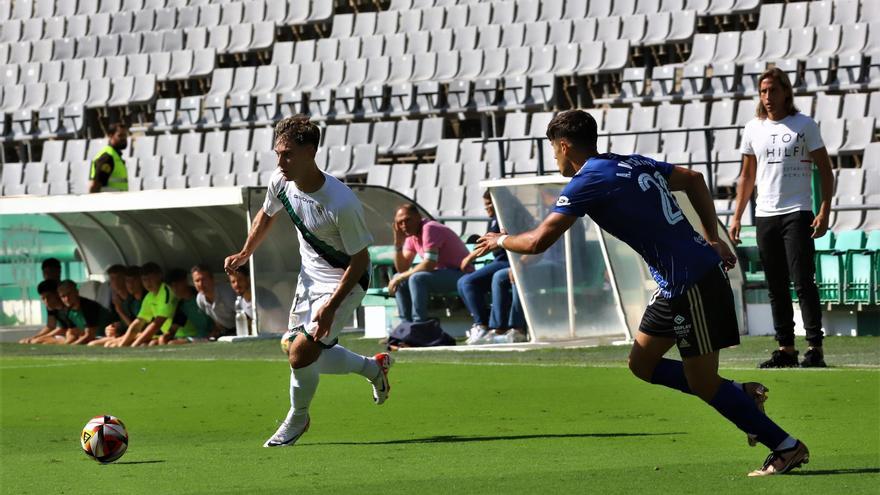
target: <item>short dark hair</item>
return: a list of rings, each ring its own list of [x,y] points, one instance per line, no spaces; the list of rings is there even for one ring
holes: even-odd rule
[[[41,265],[41,269],[52,268],[61,269],[61,263],[57,258],[51,257],[43,260]]]
[[[154,262],[146,262],[141,268],[141,275],[151,275],[155,274],[162,275],[162,270],[160,266]]]
[[[140,277],[142,273],[141,267],[137,266],[138,265],[133,265],[126,268],[126,277]]]
[[[114,134],[121,128],[128,128],[127,122],[121,121],[116,121],[108,124],[106,128],[106,133],[105,131],[106,136],[110,136]]]
[[[492,201],[490,190],[488,189],[486,189],[483,194],[482,197],[484,199]]]
[[[317,125],[310,121],[308,117],[304,115],[298,114],[279,121],[274,127],[275,141],[273,142],[283,141],[288,144],[305,145],[312,145],[317,149],[320,145],[321,132]]]
[[[200,263],[191,267],[190,272],[193,273],[197,272],[209,275],[213,278],[213,273],[207,264]]]
[[[76,284],[73,280],[69,279],[65,279],[58,284],[58,289],[64,287],[72,289],[77,289],[77,285]]]
[[[107,273],[111,275],[126,275],[127,269],[124,265],[118,264],[114,264],[107,269]]]
[[[38,294],[50,293],[51,292],[56,292],[58,287],[58,281],[54,280],[44,280],[38,284],[37,289]]]
[[[174,268],[169,271],[166,277],[166,283],[170,284],[183,281],[188,281],[188,275],[186,271],[182,269],[178,268]]]
[[[592,115],[582,110],[575,109],[562,112],[555,116],[548,125],[547,130],[547,137],[551,142],[563,138],[569,141],[574,147],[582,149],[595,149],[597,144],[598,125]]]
[[[421,213],[418,208],[414,203],[404,203],[399,205],[396,211],[401,209],[405,210],[410,214],[415,214],[421,217]]]

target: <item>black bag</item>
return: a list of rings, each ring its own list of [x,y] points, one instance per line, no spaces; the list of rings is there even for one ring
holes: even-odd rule
[[[443,346],[455,345],[455,339],[443,331],[438,320],[433,318],[425,321],[415,322],[402,321],[391,333],[388,339],[388,346],[407,347],[420,347]]]

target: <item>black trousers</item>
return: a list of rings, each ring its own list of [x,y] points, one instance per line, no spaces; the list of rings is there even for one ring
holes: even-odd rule
[[[807,340],[812,346],[821,346],[823,337],[821,318],[821,310],[817,286],[815,281],[814,242],[811,236],[813,230],[811,226],[814,216],[812,212],[801,211],[788,214],[768,217],[755,217],[758,248],[768,285],[773,321],[777,340],[781,346],[794,346],[794,330],[793,311],[789,289],[789,285],[792,281],[798,297]]]

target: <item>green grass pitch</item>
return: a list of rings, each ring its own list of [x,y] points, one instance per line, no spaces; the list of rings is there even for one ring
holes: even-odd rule
[[[289,370],[275,341],[153,349],[116,350],[0,345],[0,494],[119,493],[129,494],[352,493],[737,493],[806,493],[877,494],[880,486],[880,338],[828,338],[826,358],[834,369],[759,371],[753,366],[774,344],[769,338],[749,338],[740,347],[723,353],[722,375],[742,381],[760,380],[770,388],[769,414],[811,448],[812,461],[793,475],[751,480],[744,475],[762,463],[767,450],[748,447],[745,436],[698,399],[638,381],[625,367],[626,347],[563,349],[505,353],[399,353],[392,374],[392,396],[384,406],[373,406],[368,383],[358,376],[323,376],[312,408],[312,428],[293,448],[265,449],[260,446],[287,411]],[[77,436],[89,417],[105,413],[118,415],[131,433],[129,451],[115,464],[101,466],[82,454]],[[378,352],[377,344],[347,336],[343,344],[361,353]]]

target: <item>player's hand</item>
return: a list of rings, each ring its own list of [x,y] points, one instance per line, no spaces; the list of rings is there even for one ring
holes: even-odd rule
[[[498,249],[497,240],[502,234],[490,232],[483,235],[477,242],[474,252],[478,258],[493,250]]]
[[[224,269],[227,274],[233,274],[237,268],[247,263],[249,257],[244,255],[244,254],[240,252],[229,256],[225,258],[224,265]]]
[[[398,273],[390,280],[387,288],[390,296],[394,296],[400,284],[405,281],[407,277],[399,273]]]
[[[313,339],[316,341],[320,340],[330,334],[337,307],[328,302],[317,311],[312,321],[317,324],[312,334]]]
[[[720,256],[725,270],[729,270],[735,266],[737,261],[737,257],[724,242],[719,241],[711,242],[710,240],[709,244]]]
[[[393,231],[394,243],[395,247],[402,247],[404,243],[406,236],[405,231],[395,223],[393,225]]]
[[[728,231],[730,238],[734,245],[738,245],[742,242],[740,238],[741,224],[739,220],[733,220],[730,225]]]
[[[811,235],[811,239],[816,239],[820,238],[825,235],[828,229],[829,220],[827,215],[823,213],[819,213],[814,219],[811,225],[813,229],[813,233]]]

